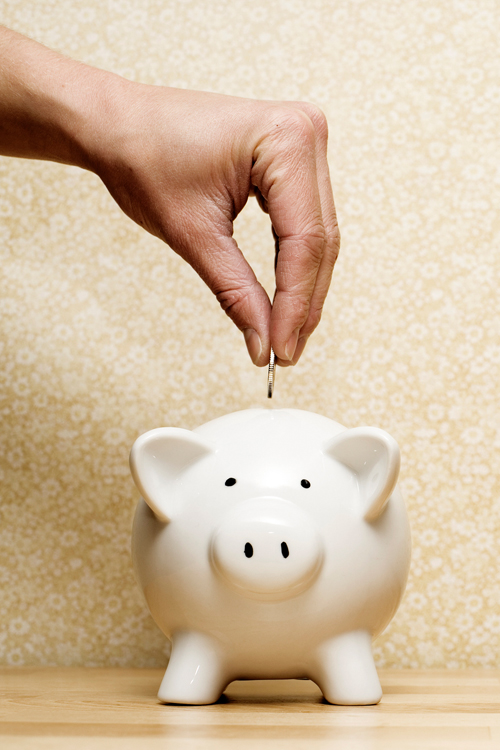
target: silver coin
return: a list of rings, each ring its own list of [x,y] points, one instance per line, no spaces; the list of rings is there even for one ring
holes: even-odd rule
[[[275,373],[275,355],[272,347],[270,353],[270,358],[268,370],[268,384],[267,397],[272,399],[274,389]]]

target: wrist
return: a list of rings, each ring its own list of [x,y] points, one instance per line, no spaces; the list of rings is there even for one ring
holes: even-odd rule
[[[98,136],[100,129],[105,127],[106,102],[110,97],[109,92],[121,79],[115,75],[66,58],[46,48],[42,45],[0,26],[0,153],[7,156],[48,160],[92,169],[91,159],[92,143]]]
[[[79,69],[75,72],[75,76],[68,83],[67,90],[58,102],[62,109],[63,116],[58,118],[59,124],[63,132],[65,141],[68,145],[69,163],[99,174],[99,165],[111,148],[118,137],[118,126],[122,119],[121,108],[122,90],[132,83],[115,74],[86,65],[78,64]]]

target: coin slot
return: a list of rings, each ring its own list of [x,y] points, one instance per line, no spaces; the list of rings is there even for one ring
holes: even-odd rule
[[[246,543],[244,549],[245,556],[250,559],[253,555],[253,547],[250,543]]]
[[[229,477],[225,482],[225,486],[233,486],[235,485],[237,480],[233,477]]]
[[[310,488],[311,484],[309,480],[305,479],[302,479],[301,482],[301,486],[304,488]]]
[[[288,546],[286,542],[282,542],[281,545],[281,550],[282,554],[285,559],[290,555]]]

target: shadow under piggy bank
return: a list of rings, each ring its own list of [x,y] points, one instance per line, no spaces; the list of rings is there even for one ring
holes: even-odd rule
[[[135,514],[132,543],[135,572],[154,620],[172,642],[172,655],[157,697],[164,703],[205,704],[217,701],[228,684],[237,679],[310,678],[320,687],[327,701],[340,705],[377,704],[382,694],[372,655],[372,638],[379,634],[394,616],[402,596],[409,571],[411,547],[409,524],[403,499],[396,485],[400,462],[399,446],[386,431],[370,427],[348,429],[325,417],[305,411],[255,409],[228,414],[191,431],[177,428],[159,428],[139,436],[130,453],[131,472],[142,497]]]

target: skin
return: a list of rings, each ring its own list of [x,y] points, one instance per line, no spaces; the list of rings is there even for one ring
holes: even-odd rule
[[[310,335],[319,323],[339,247],[339,236],[327,161],[327,122],[319,108],[307,103],[262,101],[141,84],[66,58],[10,30],[0,27],[0,151],[1,155],[47,160],[82,167],[98,175],[123,211],[147,231],[163,240],[193,267],[216,296],[223,309],[243,333],[251,359],[257,366],[268,364],[271,344],[281,366],[296,364]],[[277,244],[276,293],[272,303],[232,237],[234,221],[251,195],[256,197],[262,209],[269,214]]]

